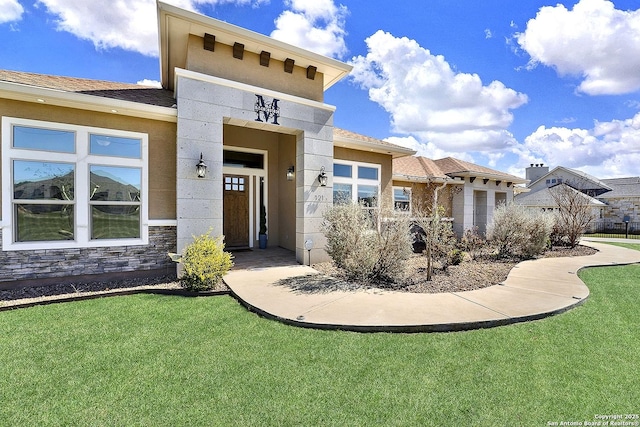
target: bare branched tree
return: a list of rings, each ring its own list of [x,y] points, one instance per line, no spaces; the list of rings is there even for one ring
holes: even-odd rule
[[[583,188],[579,185],[574,185],[566,182],[557,185],[549,189],[551,196],[558,208],[556,220],[556,227],[569,246],[573,248],[578,244],[580,239],[595,218],[593,208],[592,199],[587,195],[575,188]]]
[[[422,230],[424,234],[423,239],[425,243],[425,249],[424,254],[427,259],[427,281],[432,279],[434,259],[446,257],[451,250],[455,247],[455,238],[452,229],[451,223],[443,220],[446,210],[438,204],[438,193],[446,186],[446,182],[439,185],[431,184],[426,186],[422,197],[413,197],[413,222]]]

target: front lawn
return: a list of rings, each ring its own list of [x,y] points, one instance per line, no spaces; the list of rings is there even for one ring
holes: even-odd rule
[[[581,276],[593,293],[584,305],[566,313],[539,321],[470,332],[427,334],[367,334],[299,329],[251,315],[230,297],[191,298],[139,295],[51,305],[0,313],[0,425],[216,425],[233,426],[398,425],[463,425],[546,426],[548,422],[593,422],[596,414],[640,414],[637,368],[640,364],[640,265],[582,270]]]

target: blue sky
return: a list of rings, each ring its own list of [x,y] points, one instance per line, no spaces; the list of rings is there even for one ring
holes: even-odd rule
[[[334,125],[416,149],[419,154],[434,158],[452,156],[522,176],[529,163],[570,166],[603,178],[640,175],[640,1],[575,0],[571,1],[511,0],[368,0],[168,0],[167,2],[354,64],[352,75],[326,91],[325,102],[338,106]],[[120,2],[89,2],[82,0],[0,0],[0,69],[129,82],[159,80],[155,0],[127,0]]]

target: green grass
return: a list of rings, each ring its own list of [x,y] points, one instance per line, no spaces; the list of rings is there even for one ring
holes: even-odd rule
[[[612,245],[640,251],[640,242],[636,244],[637,243],[632,243],[614,242],[602,242],[604,243]]]
[[[299,329],[251,315],[230,297],[199,298],[141,295],[42,306],[0,313],[0,425],[147,425],[300,426],[333,425],[345,426],[410,425],[546,426],[549,421],[594,421],[594,414],[635,414],[640,412],[637,368],[640,364],[640,265],[582,270],[581,275],[593,292],[585,304],[566,313],[543,320],[484,330],[442,334],[367,334]]]

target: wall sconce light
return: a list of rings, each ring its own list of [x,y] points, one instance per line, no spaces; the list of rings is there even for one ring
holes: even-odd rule
[[[290,166],[287,170],[286,174],[286,178],[288,181],[292,181],[294,179],[295,175],[295,171],[294,166]]]
[[[200,160],[196,166],[196,171],[198,179],[199,178],[203,178],[206,176],[206,172],[207,166],[204,162],[203,159],[203,155],[201,152]]]
[[[321,187],[326,187],[328,178],[325,172],[325,168],[326,167],[322,166],[320,172],[320,173],[318,176],[318,181]]]

